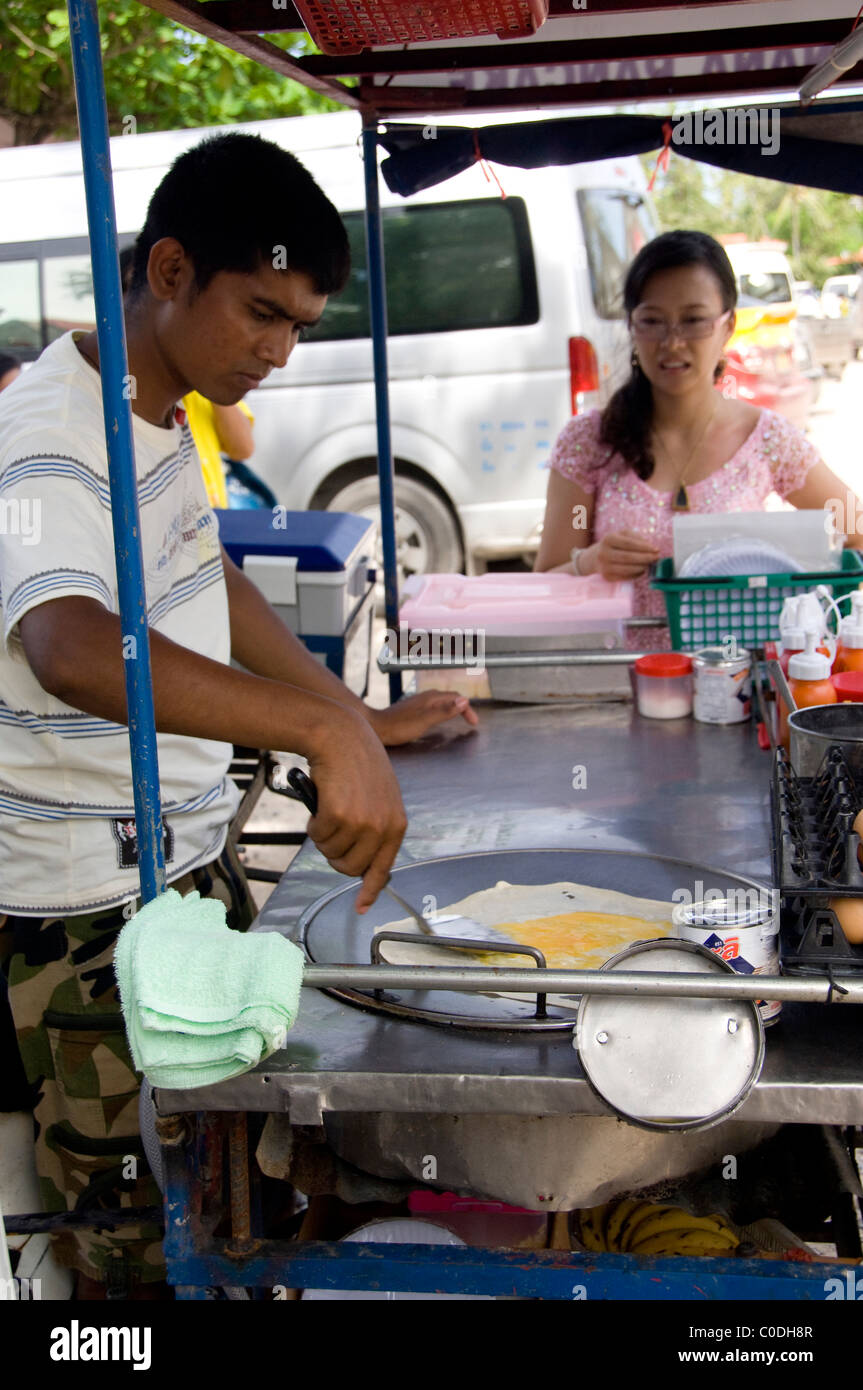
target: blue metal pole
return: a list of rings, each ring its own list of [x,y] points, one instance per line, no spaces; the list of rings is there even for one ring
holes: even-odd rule
[[[385,610],[387,626],[391,632],[398,632],[398,583],[395,518],[394,469],[393,463],[388,389],[386,288],[377,160],[377,121],[373,115],[364,117],[362,139],[366,201],[365,226],[377,426],[378,466],[385,589]],[[393,703],[402,696],[402,673],[397,671],[389,673],[390,698]]]
[[[101,377],[126,688],[141,892],[147,902],[165,889],[160,795],[145,586],[142,560],[130,398],[133,386],[128,371],[112,183],[108,129],[101,56],[97,0],[68,0],[71,42],[91,248]]]

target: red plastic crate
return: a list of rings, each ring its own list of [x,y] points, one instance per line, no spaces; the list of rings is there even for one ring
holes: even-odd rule
[[[531,35],[543,24],[548,14],[548,0],[385,0],[295,0],[296,7],[313,40],[324,53],[335,55],[357,54],[372,47],[428,41],[439,41],[495,34],[501,38],[521,38]]]

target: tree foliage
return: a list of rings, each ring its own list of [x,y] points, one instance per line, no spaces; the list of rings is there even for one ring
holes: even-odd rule
[[[751,241],[769,236],[786,242],[795,276],[820,286],[829,275],[837,273],[837,267],[828,264],[830,258],[856,255],[863,244],[863,198],[720,170],[673,154],[667,172],[656,181],[655,206],[663,229],[690,227],[715,236],[743,231]],[[644,162],[652,170],[654,158]]]
[[[101,40],[110,133],[128,132],[131,116],[138,131],[186,128],[282,117],[339,109],[334,103],[222,46],[183,29],[135,0],[106,0],[100,7]],[[4,0],[0,12],[0,115],[13,125],[15,144],[34,144],[50,139],[75,139],[78,135],[67,10],[60,4],[51,9],[41,0]],[[313,50],[307,35],[271,35],[270,41],[298,56]]]

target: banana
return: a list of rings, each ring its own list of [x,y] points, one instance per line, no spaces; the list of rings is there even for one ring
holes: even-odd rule
[[[653,1204],[646,1202],[638,1202],[623,1220],[620,1227],[617,1238],[617,1248],[621,1253],[629,1250],[631,1237],[638,1224],[643,1220],[661,1210]]]
[[[634,1199],[622,1199],[616,1201],[612,1204],[606,1224],[605,1233],[605,1245],[607,1250],[612,1252],[621,1251],[620,1236],[623,1225],[626,1220],[642,1203]]]
[[[696,1217],[679,1208],[657,1209],[656,1215],[649,1215],[630,1232],[629,1248],[633,1250],[643,1240],[670,1230],[688,1230],[723,1231],[728,1229],[725,1222],[719,1216]]]
[[[579,1211],[577,1227],[581,1242],[587,1250],[599,1253],[604,1251],[627,1252],[642,1255],[722,1254],[732,1251],[740,1242],[720,1216],[696,1217],[680,1208],[658,1205],[632,1199],[622,1199],[607,1204]]]
[[[680,1229],[667,1231],[640,1242],[633,1249],[632,1253],[643,1255],[716,1255],[729,1253],[734,1250],[739,1242],[731,1232]]]
[[[601,1252],[606,1250],[604,1235],[604,1224],[608,1206],[604,1204],[597,1207],[580,1210],[578,1214],[578,1229],[581,1242],[588,1251]]]

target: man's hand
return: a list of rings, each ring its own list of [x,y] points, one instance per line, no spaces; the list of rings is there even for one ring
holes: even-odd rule
[[[319,791],[319,813],[310,822],[309,833],[336,870],[365,880],[357,903],[363,911],[372,903],[386,881],[407,824],[397,781],[382,743],[366,719],[363,705],[351,709],[323,694],[241,672],[189,650],[151,629],[150,643],[156,731],[241,744],[249,747],[290,749],[307,758]],[[111,722],[126,723],[125,675],[120,618],[89,597],[73,596],[48,601],[28,611],[20,620],[20,633],[29,665],[43,688],[66,704]]]
[[[332,718],[322,752],[308,755],[310,772],[318,792],[318,813],[309,821],[308,834],[333,868],[344,874],[364,878],[356,903],[357,912],[362,913],[373,903],[387,881],[407,826],[399,786],[380,741],[362,716],[346,711]]]
[[[432,690],[400,700],[386,709],[367,709],[367,718],[383,744],[387,746],[395,746],[413,741],[444,722],[460,717],[471,727],[478,726],[479,719],[466,697],[451,692]]]

